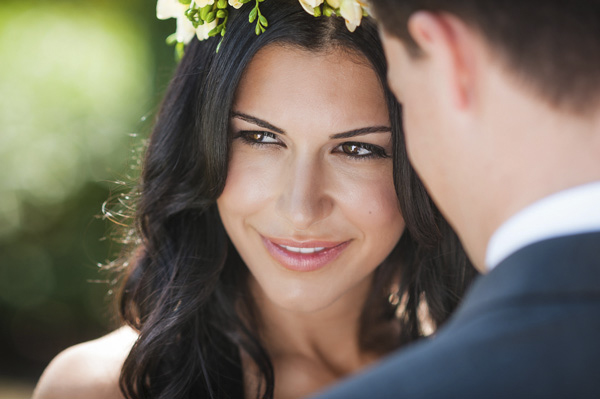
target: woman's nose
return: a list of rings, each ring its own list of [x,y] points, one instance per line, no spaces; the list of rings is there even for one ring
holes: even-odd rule
[[[277,204],[277,210],[292,226],[296,230],[306,230],[315,224],[327,218],[333,209],[333,199],[327,191],[332,187],[327,182],[328,177],[325,169],[315,158],[306,157],[295,159],[282,170],[281,189]]]

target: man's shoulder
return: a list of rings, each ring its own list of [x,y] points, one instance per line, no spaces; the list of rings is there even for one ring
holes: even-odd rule
[[[53,359],[42,375],[33,395],[33,399],[46,399],[59,398],[64,399],[85,397],[90,399],[121,398],[118,381],[121,367],[131,348],[137,338],[137,334],[129,327],[123,327],[98,339],[73,346],[63,351]]]
[[[480,277],[450,321],[437,332],[432,339],[416,343],[400,350],[367,372],[326,393],[321,398],[334,399],[407,397],[414,398],[451,397],[471,398],[490,397],[539,397],[550,398],[573,397],[600,397],[600,387],[597,383],[597,371],[600,367],[600,348],[597,344],[597,338],[600,334],[600,300],[598,242],[600,235],[596,233],[562,238],[542,243],[518,254],[506,265],[501,265],[489,274]]]
[[[539,398],[584,397],[600,397],[600,387],[597,383],[597,371],[600,367],[600,347],[596,344],[600,329],[600,319],[592,320],[593,315],[600,314],[600,302],[594,305],[572,303],[562,309],[559,305],[548,309],[531,305],[526,309],[508,304],[486,314],[480,313],[459,323],[447,326],[431,339],[400,350],[367,372],[347,381],[336,389],[324,393],[319,399],[344,399],[405,397],[410,398],[473,398],[516,397]]]

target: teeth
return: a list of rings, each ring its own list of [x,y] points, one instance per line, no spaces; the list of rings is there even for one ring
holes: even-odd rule
[[[301,248],[282,245],[278,245],[281,247],[291,252],[306,254],[309,254],[322,251],[326,248],[325,247],[305,248]]]

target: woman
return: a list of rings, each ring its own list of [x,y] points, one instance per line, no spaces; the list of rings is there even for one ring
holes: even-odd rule
[[[124,395],[129,398],[296,398],[315,392],[339,378],[359,370],[394,349],[423,336],[428,324],[438,327],[448,318],[474,274],[457,240],[430,201],[407,159],[401,132],[399,107],[385,84],[385,61],[374,24],[368,18],[351,34],[340,18],[316,18],[304,12],[296,0],[267,0],[260,7],[270,24],[258,37],[248,19],[252,6],[230,11],[224,40],[192,41],[167,92],[147,150],[137,206],[140,243],[134,250],[121,298],[122,319],[137,331],[124,330],[67,351],[51,364],[37,388],[38,398],[58,392],[60,397],[115,397],[119,383]]]

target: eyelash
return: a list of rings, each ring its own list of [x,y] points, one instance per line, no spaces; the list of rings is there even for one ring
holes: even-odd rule
[[[336,149],[345,146],[354,146],[368,151],[371,153],[364,155],[356,155],[350,154],[342,150],[334,151],[334,152],[342,154],[354,159],[361,160],[376,158],[381,159],[390,157],[382,147],[368,143],[356,142],[344,142],[337,146]],[[284,144],[280,142],[263,142],[250,138],[253,135],[260,135],[279,141],[276,134],[265,131],[240,131],[235,138],[241,138],[246,143],[255,146],[275,145],[284,146]]]
[[[358,142],[344,142],[336,147],[336,149],[340,147],[347,146],[355,146],[368,151],[371,153],[364,155],[353,155],[348,153],[342,150],[338,152],[355,159],[366,159],[377,158],[375,159],[389,158],[389,156],[382,147],[371,144]]]

